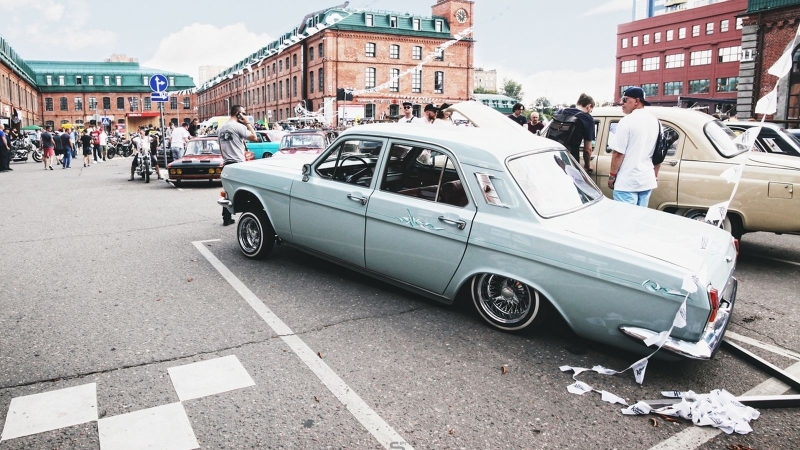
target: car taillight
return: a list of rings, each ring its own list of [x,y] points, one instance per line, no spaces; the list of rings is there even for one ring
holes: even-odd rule
[[[719,294],[717,290],[710,286],[708,288],[708,292],[711,310],[711,313],[709,318],[709,322],[713,322],[716,318],[717,313],[720,305]]]
[[[739,240],[735,238],[734,237],[733,243],[734,241],[734,245],[737,255],[738,255],[740,250],[739,245]]]
[[[221,191],[220,192],[221,197],[227,199],[228,197],[226,191],[223,190]]]

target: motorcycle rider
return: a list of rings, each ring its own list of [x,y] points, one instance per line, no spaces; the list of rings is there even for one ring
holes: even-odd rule
[[[140,153],[144,154],[145,150],[150,148],[151,138],[145,134],[144,128],[140,128],[137,134],[132,138],[132,142],[136,147],[137,151],[135,152],[131,167],[131,175],[128,181],[133,181],[136,168],[139,162]],[[151,165],[154,169],[157,175],[159,180],[163,179],[160,173],[160,169],[153,153],[151,151],[150,155]]]

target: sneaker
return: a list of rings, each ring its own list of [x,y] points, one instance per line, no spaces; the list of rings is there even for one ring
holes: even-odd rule
[[[231,219],[227,220],[223,220],[223,226],[227,226],[231,225],[235,223],[235,221],[234,219]]]
[[[53,165],[49,166],[50,171],[51,170],[54,170],[52,166]]]

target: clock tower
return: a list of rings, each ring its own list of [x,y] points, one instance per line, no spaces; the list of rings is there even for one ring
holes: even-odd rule
[[[437,0],[436,4],[432,6],[432,15],[446,19],[449,25],[451,33],[454,35],[473,25],[473,13],[474,1],[468,0]],[[472,34],[466,38],[473,39]]]

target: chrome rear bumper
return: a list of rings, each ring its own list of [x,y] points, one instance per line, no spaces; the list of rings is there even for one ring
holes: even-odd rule
[[[731,277],[724,291],[716,317],[714,322],[708,324],[699,341],[692,342],[669,337],[662,349],[666,350],[683,357],[691,359],[706,360],[713,358],[720,345],[733,311],[738,285],[736,278]],[[627,335],[640,342],[659,334],[659,332],[637,327],[624,326],[619,329]]]

